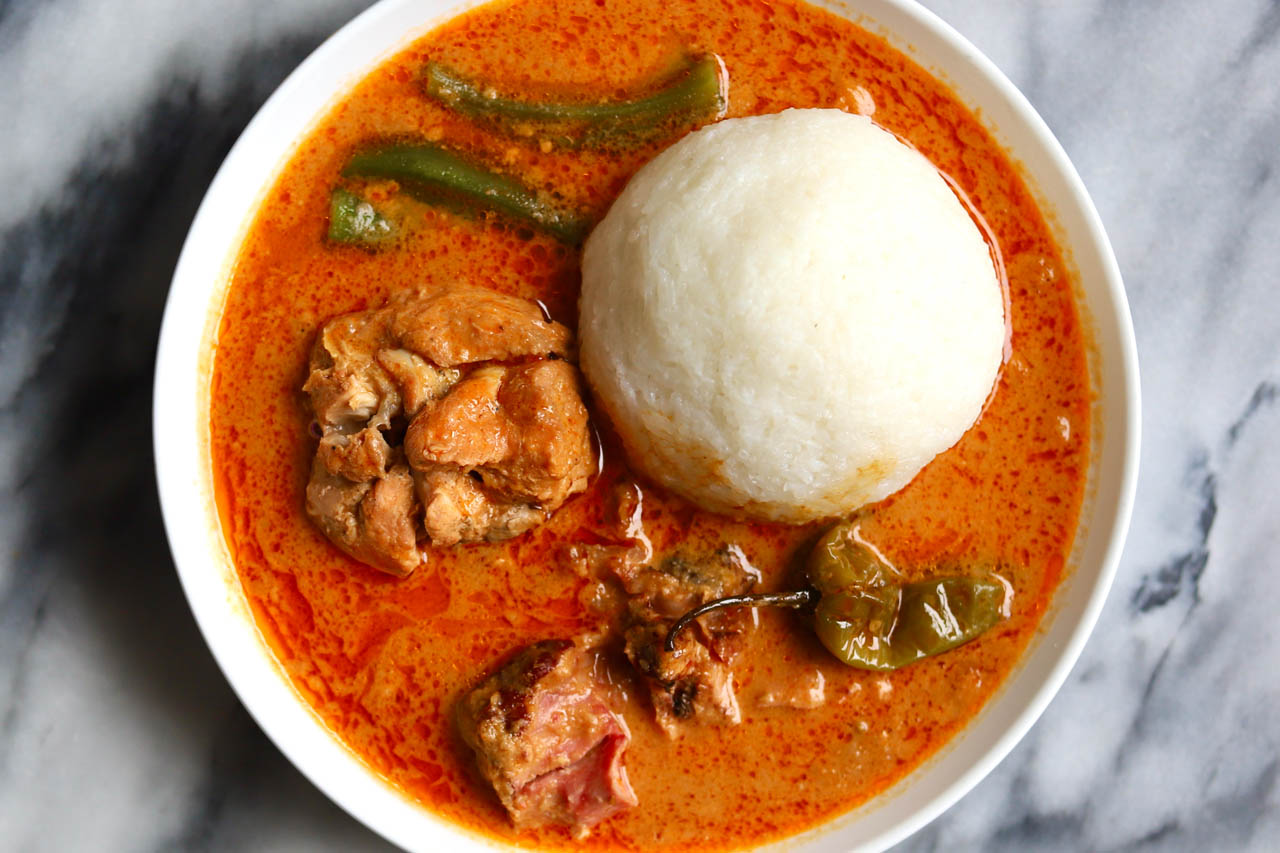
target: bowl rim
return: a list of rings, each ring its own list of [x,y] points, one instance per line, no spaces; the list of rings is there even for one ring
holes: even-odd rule
[[[220,528],[208,455],[208,392],[218,319],[235,255],[268,187],[296,148],[330,107],[375,66],[445,21],[480,4],[477,0],[379,0],[327,39],[285,79],[248,124],[218,170],[194,218],[175,269],[158,342],[153,397],[153,435],[157,483],[167,538],[184,593],[215,661],[256,723],[304,776],[361,823],[405,849],[425,849],[466,839],[478,847],[508,849],[499,841],[442,818],[387,784],[330,731],[294,688],[262,637],[240,590]],[[1064,194],[1052,211],[1061,218],[1065,201],[1084,240],[1067,245],[1059,227],[1053,228],[1068,253],[1083,246],[1096,256],[1099,298],[1077,298],[1113,354],[1094,408],[1108,406],[1119,429],[1102,438],[1111,451],[1106,503],[1086,538],[1103,544],[1093,549],[1091,583],[1080,593],[1071,626],[1046,643],[1045,614],[1035,655],[1044,652],[1048,662],[1010,714],[994,723],[1002,730],[915,805],[894,807],[920,773],[956,758],[955,745],[969,736],[979,719],[986,725],[1034,653],[1030,646],[997,692],[945,748],[867,804],[772,846],[820,850],[883,849],[908,837],[944,812],[986,776],[1030,729],[1066,679],[1094,627],[1116,573],[1135,498],[1140,444],[1140,398],[1136,342],[1119,268],[1097,212],[1074,166],[1039,114],[997,67],[953,28],[913,0],[854,0],[853,8],[836,0],[819,0],[813,4],[875,31],[947,84],[973,109],[972,94],[953,84],[950,68],[970,72],[1046,160],[1045,168]],[[941,72],[892,26],[894,22],[936,41],[948,60]],[[1022,178],[1035,193],[1043,187],[1024,168]],[[983,117],[982,122],[1009,149],[1003,136]],[[855,839],[849,829],[856,824],[865,830]]]

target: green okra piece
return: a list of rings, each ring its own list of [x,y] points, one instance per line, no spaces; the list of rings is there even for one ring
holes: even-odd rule
[[[470,205],[491,210],[537,227],[566,242],[575,243],[583,238],[589,226],[588,219],[546,200],[542,194],[514,179],[473,163],[458,154],[436,145],[423,143],[389,145],[357,153],[343,170],[343,176],[357,178],[378,178],[395,180],[409,193],[429,203],[454,200]]]
[[[331,199],[328,239],[332,242],[369,248],[377,248],[394,238],[398,230],[395,224],[375,208],[371,203],[352,191],[339,187],[332,192]]]
[[[519,136],[540,133],[567,137],[566,142],[588,145],[603,145],[617,135],[646,135],[669,126],[676,119],[711,120],[721,117],[727,108],[726,75],[723,64],[716,55],[706,55],[689,61],[657,91],[646,96],[620,101],[589,103],[527,100],[499,95],[490,86],[470,79],[439,63],[428,63],[424,76],[424,87],[428,96],[465,115],[490,121],[511,134]]]

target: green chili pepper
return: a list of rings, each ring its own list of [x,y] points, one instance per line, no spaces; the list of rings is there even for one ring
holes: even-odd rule
[[[709,121],[721,117],[727,108],[726,77],[723,63],[713,54],[690,60],[657,91],[645,97],[613,102],[589,103],[530,101],[498,95],[487,85],[471,80],[438,63],[428,63],[424,76],[424,87],[427,95],[459,113],[490,122],[509,135],[519,137],[539,135],[570,145],[601,146],[627,136],[645,138],[681,122]]]
[[[331,197],[330,217],[328,237],[331,242],[360,246],[371,249],[377,248],[396,236],[397,229],[394,223],[377,210],[371,203],[349,190],[339,187],[334,190]]]
[[[667,637],[667,650],[674,650],[675,637],[692,619],[720,607],[737,605],[812,608],[815,633],[826,648],[841,661],[853,667],[875,670],[895,670],[921,659],[946,652],[979,636],[1007,615],[1008,586],[997,578],[947,577],[905,584],[896,581],[896,573],[870,545],[858,538],[856,525],[842,524],[833,528],[817,542],[807,565],[808,588],[790,592],[737,596],[716,600],[687,613],[673,625]]]
[[[895,670],[923,658],[943,653],[977,637],[1003,618],[1005,587],[997,581],[964,577],[949,577],[900,586],[887,586],[822,596],[815,609],[814,626],[819,639],[835,656],[851,666],[877,670]]]
[[[580,241],[588,229],[588,220],[553,204],[539,193],[516,180],[481,167],[446,149],[431,144],[403,144],[387,146],[357,153],[342,172],[345,177],[393,179],[408,192],[429,203],[454,200],[491,210],[542,229],[561,240],[572,243]]]
[[[857,536],[858,526],[848,523],[834,525],[819,539],[810,554],[806,569],[810,583],[822,593],[834,593],[854,587],[885,586],[895,579],[896,574],[878,554]]]

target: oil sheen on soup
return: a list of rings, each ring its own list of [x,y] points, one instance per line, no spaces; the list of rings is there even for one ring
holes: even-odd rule
[[[1060,252],[1013,165],[969,111],[942,85],[880,38],[812,6],[760,0],[517,0],[484,6],[452,20],[377,68],[340,101],[300,145],[266,197],[241,249],[220,325],[211,399],[212,458],[223,530],[259,627],[293,684],[329,728],[379,775],[434,811],[482,833],[548,847],[730,849],[792,834],[865,802],[923,762],[981,708],[1024,650],[1063,574],[1077,524],[1089,452],[1090,398],[1082,329]],[[1010,301],[1011,349],[992,399],[975,427],[899,492],[862,514],[862,532],[900,566],[996,565],[1015,589],[1011,616],[974,642],[922,663],[883,673],[852,669],[833,659],[792,614],[760,611],[734,672],[743,719],[737,726],[692,726],[672,740],[655,723],[644,690],[619,668],[611,677],[633,739],[625,763],[640,805],[600,823],[584,840],[556,827],[515,832],[454,726],[453,703],[516,650],[541,639],[578,636],[604,627],[592,601],[611,592],[565,559],[572,546],[607,544],[616,533],[610,519],[618,486],[631,481],[621,454],[601,426],[602,468],[585,493],[572,498],[542,525],[510,541],[438,549],[406,580],[392,577],[344,556],[308,520],[302,508],[314,446],[302,386],[316,329],[338,314],[380,306],[389,295],[430,282],[465,281],[543,303],[551,317],[573,329],[579,284],[579,251],[535,230],[425,207],[396,251],[364,252],[325,242],[331,190],[350,154],[373,139],[426,137],[504,165],[531,185],[556,188],[566,203],[601,216],[632,174],[673,139],[607,152],[517,144],[421,96],[420,73],[430,59],[478,78],[613,97],[668,67],[673,56],[692,51],[718,54],[729,73],[729,117],[775,112],[788,107],[831,107],[866,113],[918,149],[964,191],[990,227],[1006,264]],[[642,481],[643,528],[656,554],[707,552],[731,543],[761,572],[760,589],[780,589],[823,527],[741,522],[704,512]],[[809,709],[777,697],[814,696]]]

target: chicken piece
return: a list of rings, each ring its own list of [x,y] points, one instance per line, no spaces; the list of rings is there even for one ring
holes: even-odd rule
[[[758,577],[737,548],[724,548],[695,561],[678,554],[668,557],[657,567],[623,566],[619,577],[630,598],[624,639],[627,657],[646,680],[658,724],[671,738],[679,736],[681,723],[691,721],[736,724],[742,720],[730,667],[737,652],[739,639],[748,626],[743,612],[723,609],[699,618],[678,637],[675,650],[667,653],[663,643],[672,624],[683,614],[714,599],[747,592]]]
[[[373,355],[386,344],[388,318],[385,311],[369,311],[340,317],[323,326],[312,351],[309,375],[302,389],[309,395],[314,417],[326,434],[334,431],[349,434],[371,427],[384,430],[401,407],[401,396],[392,378],[374,360]]]
[[[313,463],[311,478],[306,491],[306,511],[330,540],[355,559],[400,577],[407,576],[422,561],[413,520],[416,514],[413,480],[408,468],[402,464],[395,466],[383,477],[370,481],[357,482],[329,472],[318,455]]]
[[[544,520],[544,511],[525,503],[495,503],[476,480],[456,468],[434,467],[417,473],[415,478],[419,499],[422,505],[425,530],[434,545],[443,546],[484,540],[498,541],[514,537],[536,526]]]
[[[562,568],[582,578],[598,582],[602,579],[616,577],[645,563],[649,556],[643,547],[635,545],[599,545],[584,543],[562,543],[556,552],[556,560]]]
[[[331,541],[357,560],[401,577],[408,575],[421,561],[414,520],[417,508],[411,475],[405,465],[391,466],[396,454],[384,435],[403,408],[403,396],[393,376],[378,364],[374,355],[388,345],[388,315],[382,310],[346,315],[324,325],[313,348],[309,375],[303,387],[321,434],[306,494],[306,512]]]
[[[663,646],[669,627],[669,623],[638,623],[627,629],[624,635],[627,658],[644,677],[648,686],[657,724],[672,738],[680,736],[682,723],[692,721],[735,724],[741,723],[741,714],[734,687],[732,670],[727,662],[717,657],[708,645],[687,630],[678,636],[675,652],[667,652]]]
[[[368,427],[352,435],[344,434],[335,430],[322,436],[317,452],[317,458],[322,461],[326,470],[332,475],[344,477],[354,482],[368,482],[384,476],[391,456],[391,449],[380,431],[373,427]]]
[[[413,420],[405,437],[406,455],[414,467],[421,470],[436,464],[453,466],[467,470],[504,461],[509,453],[511,423],[502,410],[499,394],[509,369],[499,366],[488,366],[477,369],[460,382],[441,400]]]
[[[564,357],[571,351],[569,330],[544,318],[536,304],[465,284],[397,294],[384,307],[337,317],[322,328],[313,347],[309,375],[303,386],[321,434],[307,498],[308,515],[339,547],[357,559],[402,576],[418,564],[416,540],[426,538],[438,545],[508,538],[539,524],[571,494],[584,489],[591,470],[591,446],[575,368],[560,360],[540,360],[509,367],[475,361]],[[409,421],[412,472],[404,468],[405,451],[398,437]]]
[[[372,487],[370,482],[354,482],[341,476],[330,473],[318,455],[313,461],[310,479],[306,491],[306,510],[308,514],[326,536],[345,551],[358,559],[361,538],[359,506]]]
[[[441,397],[458,381],[460,374],[456,369],[435,367],[408,349],[381,349],[375,357],[378,365],[390,374],[401,391],[404,414],[409,417],[416,415],[426,404]]]
[[[421,554],[417,546],[417,531],[413,520],[417,514],[413,479],[408,467],[397,465],[375,482],[360,507],[368,543],[374,552],[391,557],[406,575],[421,562]]]
[[[636,621],[674,621],[696,607],[718,598],[746,593],[760,576],[737,547],[729,546],[694,559],[680,553],[669,555],[657,566],[630,566],[618,577],[632,598],[632,611]],[[741,611],[724,610],[710,614],[698,620],[698,624],[715,633],[722,633],[727,637],[740,633]]]
[[[563,325],[547,320],[538,305],[532,302],[477,287],[446,287],[396,296],[389,305],[393,311],[392,334],[408,349],[439,366],[446,367],[485,361],[507,361],[530,356],[570,356],[570,333]]]
[[[435,544],[506,539],[536,525],[574,493],[584,490],[594,467],[586,409],[581,400],[576,369],[562,361],[541,361],[516,367],[486,366],[473,371],[443,398],[422,411],[408,427],[404,449],[410,465],[419,473],[419,496],[426,514],[426,530]],[[467,475],[467,479],[442,476],[447,470]]]
[[[594,654],[564,639],[539,642],[522,651],[498,672],[461,699],[455,713],[461,738],[475,751],[480,772],[489,781],[517,828],[555,823],[571,827],[578,838],[584,837],[595,824],[638,803],[622,761],[631,736],[624,720],[610,708],[601,685],[592,676]]]
[[[596,464],[590,441],[587,410],[582,402],[579,379],[575,368],[563,361],[547,360],[512,368],[498,398],[511,426],[507,455],[501,464],[481,468],[479,472],[486,485],[501,492],[527,496],[549,510],[556,508],[571,494],[584,490]]]
[[[615,483],[609,495],[607,517],[611,535],[629,543],[645,556],[636,565],[648,562],[653,557],[653,546],[644,529],[644,494],[637,484],[627,479]]]
[[[416,472],[415,481],[419,500],[423,508],[424,525],[428,537],[436,546],[449,546],[465,541],[480,541],[489,525],[492,506],[476,481],[456,469],[441,467],[432,470]]]

